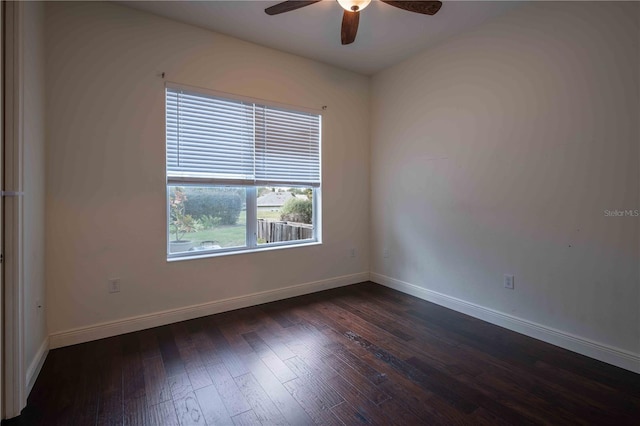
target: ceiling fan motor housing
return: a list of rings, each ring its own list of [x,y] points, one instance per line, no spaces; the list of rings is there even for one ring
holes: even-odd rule
[[[341,7],[346,10],[351,12],[355,12],[360,11],[367,7],[371,2],[371,0],[337,0]]]

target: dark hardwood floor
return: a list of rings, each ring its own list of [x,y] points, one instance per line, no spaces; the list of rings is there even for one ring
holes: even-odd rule
[[[596,424],[607,425],[640,424],[640,376],[371,283],[356,285],[50,351],[18,424],[67,425],[235,425],[378,424],[382,425],[447,424],[525,425],[530,424]]]

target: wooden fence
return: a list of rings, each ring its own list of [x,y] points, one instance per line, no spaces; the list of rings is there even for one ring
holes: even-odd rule
[[[258,237],[259,241],[267,243],[307,239],[313,239],[313,226],[308,224],[280,221],[271,221],[260,219],[258,222]]]

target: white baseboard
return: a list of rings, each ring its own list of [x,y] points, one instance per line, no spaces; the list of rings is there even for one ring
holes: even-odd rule
[[[178,322],[232,310],[307,294],[357,283],[369,280],[369,272],[363,272],[319,281],[311,282],[273,290],[265,291],[242,296],[148,314],[63,331],[51,334],[49,338],[50,348],[52,349],[90,341]]]
[[[389,277],[371,271],[370,280],[376,283],[468,315],[525,335],[610,364],[635,372],[640,374],[640,355],[559,330],[472,303]]]
[[[26,372],[26,395],[29,395],[41,370],[46,358],[49,351],[49,337],[45,337],[43,341],[30,364]]]

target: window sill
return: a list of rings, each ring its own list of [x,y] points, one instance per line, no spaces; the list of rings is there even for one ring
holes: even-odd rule
[[[276,250],[299,248],[322,245],[322,242],[316,241],[309,241],[311,242],[296,244],[288,244],[274,245],[256,248],[235,250],[213,252],[211,251],[205,253],[199,252],[180,254],[167,257],[167,262],[173,262],[180,261],[201,259],[234,255],[239,255],[253,253],[266,252]]]

